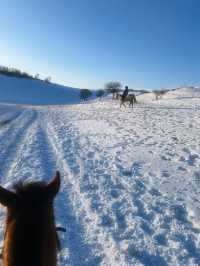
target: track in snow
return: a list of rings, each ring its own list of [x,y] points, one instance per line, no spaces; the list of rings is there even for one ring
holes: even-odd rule
[[[187,167],[195,174],[198,181],[198,150],[194,144],[186,148],[183,142],[195,143],[198,126],[199,113],[194,117],[190,110],[181,110],[178,114],[173,110],[161,110],[136,108],[120,111],[109,103],[98,104],[60,108],[26,108],[9,124],[0,130],[0,161],[5,163],[0,170],[1,182],[9,186],[18,179],[29,180],[36,179],[49,181],[56,170],[61,170],[62,182],[61,190],[55,202],[56,222],[67,229],[67,233],[59,233],[62,240],[62,249],[59,255],[59,265],[92,265],[200,265],[199,232],[190,218],[189,201],[183,202],[182,192],[188,195],[188,191],[193,190],[195,181],[187,181],[187,175],[181,187],[179,178],[179,188],[174,192],[175,198],[166,190],[165,182],[169,181],[173,173],[185,175]],[[198,199],[198,188],[192,195],[195,203]],[[180,126],[181,134],[176,134],[177,125]],[[0,219],[3,220],[4,212],[0,211]],[[1,240],[3,235],[3,228],[1,228]],[[174,142],[179,146],[174,149]],[[186,113],[188,118],[183,122]],[[166,118],[168,123],[166,128]]]

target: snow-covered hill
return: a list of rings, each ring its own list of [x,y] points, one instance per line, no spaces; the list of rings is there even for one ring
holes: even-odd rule
[[[18,180],[50,180],[56,170],[61,171],[62,181],[61,189],[55,202],[56,224],[66,228],[67,233],[59,233],[63,247],[58,256],[59,266],[127,266],[132,265],[143,266],[193,266],[200,265],[200,128],[200,106],[199,91],[184,88],[165,94],[162,100],[155,101],[154,95],[150,93],[138,96],[138,104],[131,108],[119,108],[119,102],[115,100],[105,99],[83,104],[60,106],[27,106],[0,104],[0,176],[1,186],[10,187]],[[3,242],[3,228],[5,213],[3,208],[0,208],[0,241]]]
[[[190,87],[184,87],[168,92],[168,98],[185,99],[191,99],[198,98],[199,100],[200,96],[200,88]]]
[[[146,93],[138,96],[137,98],[140,103],[147,103],[155,105],[161,105],[166,104],[167,106],[178,107],[185,107],[192,108],[199,107],[200,97],[200,88],[186,87],[181,87],[183,88],[173,89],[175,90],[170,90],[165,94],[157,101],[156,100],[155,94],[152,92]]]
[[[12,103],[23,104],[44,105],[51,104],[72,104],[80,102],[80,95],[79,97],[80,90],[75,88],[67,87],[55,84],[50,83],[46,83],[42,81],[38,80],[34,80],[21,78],[8,77],[4,75],[0,74],[0,102]]]

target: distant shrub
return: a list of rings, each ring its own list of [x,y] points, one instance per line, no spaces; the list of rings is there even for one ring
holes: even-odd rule
[[[24,78],[34,79],[35,78],[31,75],[25,72],[23,72],[15,68],[10,68],[2,66],[0,66],[0,73],[7,76],[11,77]]]
[[[169,91],[166,90],[157,90],[153,92],[155,94],[156,100],[161,99],[163,96],[165,94]]]
[[[39,73],[38,75],[37,73],[34,77],[34,79],[40,79]]]
[[[23,78],[30,79],[39,80],[43,81],[40,78],[39,74],[34,75],[34,76],[27,73],[28,72],[23,72],[20,70],[15,68],[11,68],[3,66],[0,66],[0,74],[1,74],[5,75],[9,77]],[[45,77],[44,82],[49,82],[47,83],[51,82],[51,78],[50,76],[46,78]]]
[[[86,100],[92,95],[92,92],[88,89],[81,89],[80,92],[80,99],[85,101]]]
[[[50,77],[46,77],[44,80],[45,82],[50,83],[51,81],[51,77],[49,76]]]
[[[101,89],[100,89],[96,91],[96,97],[100,98],[105,94],[105,90]]]
[[[150,91],[144,90],[140,90],[140,92],[139,90],[140,94],[145,94],[150,93]]]

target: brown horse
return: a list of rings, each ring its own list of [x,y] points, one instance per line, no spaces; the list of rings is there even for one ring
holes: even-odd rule
[[[130,94],[125,97],[122,97],[121,95],[120,104],[120,109],[122,105],[125,107],[126,107],[125,102],[129,102],[129,108],[131,106],[133,109],[133,104],[136,103],[137,103],[136,97],[135,94]]]
[[[56,171],[56,175],[50,183],[46,184],[42,182],[31,183],[26,185],[18,184],[15,187],[15,192],[12,192],[0,186],[0,203],[7,207],[7,212],[5,236],[2,256],[3,262],[3,266],[57,266],[57,256],[58,238],[54,221],[53,201],[59,190],[60,184],[60,173]]]

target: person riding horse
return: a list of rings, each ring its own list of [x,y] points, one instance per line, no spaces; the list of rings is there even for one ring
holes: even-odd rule
[[[120,107],[123,105],[125,107],[126,107],[125,102],[129,102],[129,106],[132,106],[133,109],[133,104],[136,103],[137,103],[136,97],[134,93],[128,95],[129,91],[128,86],[125,86],[125,89],[122,95],[121,94]]]
[[[125,86],[125,89],[122,95],[121,99],[124,100],[128,95],[129,91],[128,86]]]

